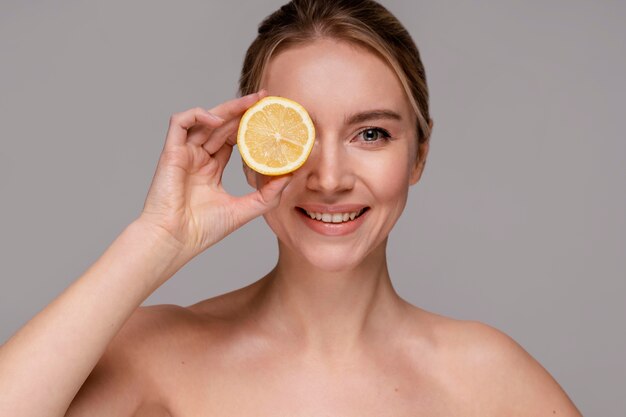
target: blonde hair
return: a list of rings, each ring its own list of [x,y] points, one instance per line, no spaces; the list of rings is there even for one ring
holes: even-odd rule
[[[245,57],[239,82],[239,94],[243,96],[258,91],[264,71],[272,57],[288,47],[326,37],[346,41],[366,47],[381,56],[393,68],[405,91],[417,117],[417,138],[420,143],[427,141],[430,136],[429,98],[424,67],[421,61],[419,52],[409,33],[393,14],[373,0],[292,0],[264,19],[259,26],[257,36],[248,49]]]

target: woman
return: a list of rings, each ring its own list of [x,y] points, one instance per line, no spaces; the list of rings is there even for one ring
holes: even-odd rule
[[[431,127],[425,76],[417,49],[401,24],[381,6],[371,1],[332,1],[294,0],[266,19],[246,57],[239,86],[242,97],[207,110],[196,108],[173,116],[159,163],[141,215],[125,230],[90,269],[0,349],[0,415],[39,416],[132,416],[423,415],[581,415],[550,375],[508,336],[483,324],[449,319],[410,305],[394,292],[386,265],[386,239],[405,206],[409,187],[420,180],[428,153]],[[244,111],[265,95],[286,96],[304,105],[314,120],[318,137],[305,166],[287,176],[271,179],[244,167],[247,180],[257,191],[241,198],[228,195],[221,186],[221,177],[234,145],[237,126]],[[279,241],[279,257],[275,269],[248,287],[186,307],[170,306],[137,307],[187,262],[242,225],[262,214]],[[332,213],[357,214],[354,219],[332,224]]]

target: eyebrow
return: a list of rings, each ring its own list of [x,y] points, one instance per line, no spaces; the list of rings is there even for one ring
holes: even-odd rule
[[[392,110],[384,109],[375,109],[362,112],[351,115],[345,118],[345,124],[350,125],[361,123],[372,120],[388,119],[395,120],[403,120],[400,114]]]
[[[403,120],[400,114],[392,110],[386,109],[373,109],[375,110],[370,110],[353,114],[348,116],[344,118],[344,123],[348,125],[352,125],[369,121],[374,120],[388,119],[393,120]],[[310,116],[314,124],[317,125],[317,121],[314,115],[310,113]]]

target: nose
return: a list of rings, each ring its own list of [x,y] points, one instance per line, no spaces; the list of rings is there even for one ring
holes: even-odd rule
[[[329,195],[344,192],[350,190],[354,187],[355,177],[352,164],[350,162],[348,152],[337,138],[327,137],[329,138],[317,138],[310,155],[303,167],[306,169],[306,185],[308,189]]]

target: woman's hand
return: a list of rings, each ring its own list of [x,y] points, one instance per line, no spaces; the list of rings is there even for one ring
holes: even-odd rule
[[[226,102],[208,111],[198,108],[172,115],[164,148],[141,215],[139,220],[166,231],[179,244],[187,259],[191,259],[247,222],[276,206],[280,199],[280,195],[292,176],[284,176],[273,179],[260,189],[242,197],[236,197],[227,193],[222,186],[222,175],[236,141],[237,130],[241,116],[247,109],[266,94],[261,92]]]

